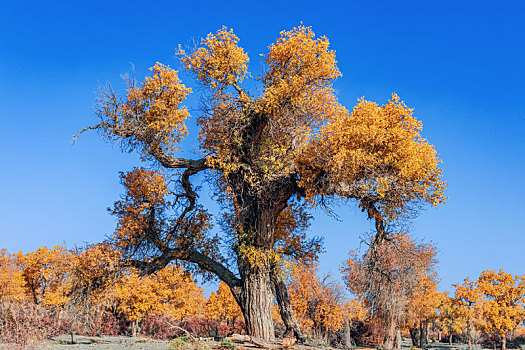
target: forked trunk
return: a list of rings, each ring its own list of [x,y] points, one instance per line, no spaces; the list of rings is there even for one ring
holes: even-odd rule
[[[286,285],[281,277],[275,269],[272,269],[272,273],[271,278],[275,289],[276,297],[281,317],[286,328],[284,336],[286,336],[291,333],[295,336],[300,343],[304,343],[306,341],[306,337],[304,335],[301,330],[298,322],[294,315],[292,307],[290,301]]]
[[[243,282],[243,286],[244,304],[243,306],[246,331],[250,336],[259,338],[266,341],[272,341],[275,339],[273,321],[271,317],[271,308],[274,298],[272,291],[269,268],[253,267],[246,273]]]

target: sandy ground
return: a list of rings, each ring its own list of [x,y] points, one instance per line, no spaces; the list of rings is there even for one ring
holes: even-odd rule
[[[23,347],[15,347],[5,344],[0,344],[0,350],[17,349],[48,349],[52,350],[61,349],[90,350],[88,349],[99,350],[116,350],[120,349],[145,350],[167,350],[169,347],[169,342],[156,340],[147,338],[117,337],[84,337],[80,336],[76,337],[77,344],[69,344],[70,337],[66,335],[62,336],[56,337],[51,340],[41,342],[36,346],[21,348]],[[428,350],[467,350],[467,344],[453,344],[452,346],[442,343],[432,343],[424,348]],[[295,350],[309,350],[320,349],[329,350],[335,348],[297,345],[293,346]],[[237,349],[259,349],[255,345],[248,343],[241,344],[237,344]],[[406,350],[412,347],[411,342],[407,341],[403,341],[402,348]],[[210,341],[206,343],[213,349],[219,345],[217,342]],[[358,347],[353,350],[369,350],[372,348],[366,348]],[[276,344],[270,348],[277,349],[283,348]],[[482,350],[479,346],[475,350]]]

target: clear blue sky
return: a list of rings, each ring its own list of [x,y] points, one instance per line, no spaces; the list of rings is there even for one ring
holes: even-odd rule
[[[2,1],[0,17],[0,191],[0,246],[12,251],[35,249],[39,246],[65,243],[69,246],[101,240],[114,229],[115,220],[105,211],[121,193],[117,172],[139,165],[136,155],[123,153],[94,133],[82,136],[76,145],[71,144],[72,136],[84,127],[96,123],[93,107],[98,84],[109,80],[119,87],[120,74],[130,72],[130,61],[134,64],[141,80],[156,60],[177,67],[174,52],[178,44],[186,44],[226,25],[233,28],[252,59],[250,71],[256,77],[261,71],[260,53],[264,53],[282,30],[304,23],[331,40],[343,75],[335,84],[341,102],[350,108],[360,96],[382,103],[395,91],[423,122],[425,135],[436,147],[442,159],[448,187],[449,202],[438,209],[429,208],[413,222],[413,235],[436,243],[441,251],[439,268],[443,290],[469,275],[475,279],[483,269],[502,269],[517,274],[525,274],[524,176],[525,88],[525,3],[521,1],[298,1],[294,2],[162,1],[11,1]],[[338,268],[350,249],[358,247],[360,237],[371,229],[370,222],[352,205],[338,209],[342,222],[331,221],[320,212],[311,232],[325,236],[327,253],[321,258],[321,269],[338,277]],[[193,127],[185,149],[196,150]],[[196,108],[195,97],[189,102]]]

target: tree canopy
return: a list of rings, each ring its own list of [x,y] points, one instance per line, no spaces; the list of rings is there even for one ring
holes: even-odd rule
[[[179,46],[178,53],[182,66],[206,87],[204,106],[197,120],[200,158],[192,159],[177,157],[181,141],[187,134],[186,120],[191,116],[183,101],[193,91],[181,82],[176,71],[160,62],[150,69],[152,74],[140,83],[128,77],[126,94],[122,97],[109,86],[101,90],[97,112],[101,123],[88,129],[96,129],[128,150],[137,150],[149,168],[137,168],[121,175],[126,194],[111,210],[120,220],[113,239],[133,265],[149,272],[163,268],[173,260],[185,261],[204,273],[212,273],[228,284],[245,317],[247,333],[267,339],[274,338],[271,323],[272,288],[286,288],[279,275],[282,260],[314,259],[320,250],[320,239],[308,239],[304,232],[311,218],[307,209],[319,205],[328,206],[328,198],[354,199],[375,223],[379,241],[389,234],[385,227],[424,202],[436,206],[445,200],[443,192],[445,187],[436,150],[422,135],[422,124],[396,94],[384,106],[361,99],[351,112],[339,103],[332,83],[341,75],[327,37],[316,37],[312,29],[301,25],[288,31],[283,31],[264,56],[265,70],[257,79],[259,90],[244,90],[243,81],[251,77],[248,70],[249,58],[232,29],[224,27],[203,39],[198,47],[186,50]],[[191,176],[203,171],[208,172],[223,211],[221,236],[212,228],[214,221],[210,212],[200,204]],[[280,305],[284,322],[297,333],[299,328],[294,318],[285,317],[288,305]],[[286,304],[286,296],[279,301]]]

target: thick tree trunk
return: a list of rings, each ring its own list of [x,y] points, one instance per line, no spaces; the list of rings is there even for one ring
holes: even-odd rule
[[[273,341],[275,338],[273,321],[271,317],[271,308],[274,298],[271,287],[270,272],[269,268],[265,267],[251,267],[249,271],[245,271],[242,288],[243,296],[243,309],[246,328],[248,335],[267,341]]]
[[[387,323],[386,331],[383,343],[383,349],[386,350],[390,350],[394,349],[394,345],[396,336],[396,325],[394,321],[393,320],[389,320],[388,325]]]
[[[506,350],[506,335],[503,335],[501,343],[501,346],[502,350]]]
[[[285,336],[291,333],[295,336],[300,343],[304,343],[306,341],[306,337],[304,335],[301,330],[298,322],[294,315],[289,297],[286,285],[281,277],[275,269],[272,269],[272,273],[271,278],[275,289],[276,297],[281,317],[286,327]]]

